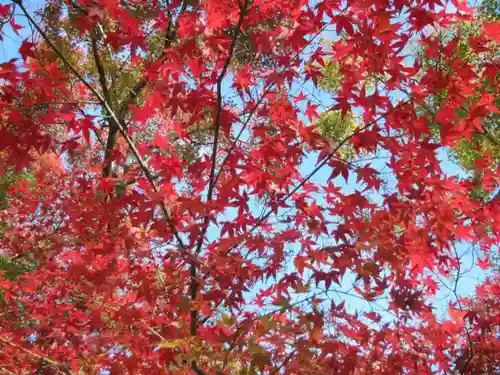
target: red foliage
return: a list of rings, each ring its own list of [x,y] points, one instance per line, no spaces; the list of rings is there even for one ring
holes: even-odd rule
[[[499,372],[500,356],[500,341],[498,340],[500,333],[500,273],[497,269],[494,274],[478,287],[476,296],[463,301],[466,309],[468,311],[465,317],[469,324],[467,340],[464,344],[464,353],[458,362],[457,367],[463,372],[475,374],[495,374]]]
[[[464,312],[457,306],[450,309],[450,319],[441,321],[433,314],[430,299],[436,292],[438,278],[456,270],[458,260],[452,246],[458,241],[472,242],[481,248],[483,262],[498,246],[500,223],[498,199],[483,204],[471,199],[472,180],[447,177],[441,167],[437,152],[480,129],[477,123],[493,109],[491,89],[484,89],[482,73],[449,50],[442,57],[454,71],[422,71],[418,62],[404,57],[417,37],[432,49],[424,30],[430,26],[445,26],[466,16],[444,12],[439,1],[225,0],[146,2],[156,19],[135,17],[126,5],[144,2],[86,1],[67,2],[67,7],[86,10],[74,23],[83,39],[102,21],[113,25],[104,42],[110,48],[130,53],[129,61],[142,69],[143,103],[131,102],[125,118],[109,101],[97,82],[84,82],[59,57],[48,64],[39,54],[53,54],[49,43],[21,45],[22,60],[0,64],[0,146],[3,166],[32,169],[33,177],[13,186],[9,208],[1,212],[1,219],[8,224],[1,241],[2,252],[17,259],[30,258],[37,264],[14,281],[0,275],[0,367],[16,374],[40,373],[97,374],[105,368],[112,374],[393,374],[470,373],[487,367],[489,375],[498,371],[498,312]],[[309,91],[315,89],[326,57],[337,61],[343,79],[332,109],[361,113],[362,121],[354,132],[335,144],[320,135],[312,123],[322,108]],[[449,94],[437,117],[441,132],[440,142],[431,137],[427,118],[417,113],[416,106],[444,88]],[[178,41],[166,44],[162,57],[151,61],[146,30],[169,30],[177,23]],[[271,63],[234,64],[237,39],[251,28],[256,60],[267,57]],[[484,283],[477,298],[497,310],[499,278]],[[193,128],[208,117],[210,142],[202,148],[194,148]],[[491,190],[499,185],[499,175],[485,155],[482,167]],[[479,99],[467,118],[457,116],[455,112],[474,93]],[[315,42],[326,28],[342,33],[328,47]],[[356,155],[354,162],[341,159],[340,146],[352,146]],[[197,151],[188,159],[178,149],[183,143]],[[488,24],[483,38],[493,38],[498,25]],[[118,141],[107,148],[97,138],[112,139],[114,132]],[[383,77],[375,90],[367,86],[374,76]],[[407,99],[398,102],[393,98],[402,91],[411,93]],[[366,312],[355,312],[354,300],[360,300]],[[266,22],[275,22],[275,28],[260,27]],[[100,102],[98,111],[89,101]]]

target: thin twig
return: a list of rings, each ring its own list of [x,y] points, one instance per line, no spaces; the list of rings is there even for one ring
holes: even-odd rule
[[[282,363],[281,365],[277,367],[274,371],[270,372],[270,375],[274,375],[280,372],[288,363],[293,357],[295,354],[297,350],[298,349],[294,349],[293,351],[288,354],[286,358]]]
[[[452,245],[455,257],[457,264],[457,272],[453,289],[452,291],[456,299],[458,307],[462,312],[464,309],[457,292],[459,280],[461,275],[461,260],[458,253],[454,243]],[[464,328],[466,333],[468,344],[469,354],[468,352],[467,358],[461,369],[458,370],[463,374],[466,374],[466,369],[473,358],[474,357],[473,342],[469,329],[466,322],[464,322]]]

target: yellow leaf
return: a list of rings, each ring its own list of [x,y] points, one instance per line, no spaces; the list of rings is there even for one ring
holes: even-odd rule
[[[165,340],[161,342],[158,346],[160,347],[158,348],[168,349],[172,349],[177,348],[183,345],[184,343],[184,339],[177,339],[173,340]]]

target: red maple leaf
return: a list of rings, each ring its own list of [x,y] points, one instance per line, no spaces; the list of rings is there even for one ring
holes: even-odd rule
[[[500,43],[500,22],[493,22],[491,23],[484,23],[483,26],[486,37],[498,43]]]

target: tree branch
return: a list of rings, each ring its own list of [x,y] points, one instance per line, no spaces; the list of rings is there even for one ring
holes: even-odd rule
[[[148,180],[154,192],[159,192],[159,189],[155,183],[153,175],[142,158],[134,143],[127,133],[124,127],[119,120],[107,101],[76,69],[65,57],[54,43],[49,39],[47,35],[35,21],[24,6],[21,0],[13,0],[14,3],[18,4],[24,14],[28,20],[36,29],[42,37],[70,70],[91,92],[98,100],[107,112],[119,131],[126,141],[134,156],[137,159],[141,169]],[[176,228],[172,221],[167,207],[164,202],[159,204],[159,205],[173,235],[176,239],[180,247],[185,250],[186,248]]]
[[[198,375],[207,375],[203,370],[198,367],[195,361],[192,361],[191,366],[194,372]]]
[[[220,73],[217,79],[216,86],[217,94],[217,105],[216,114],[214,122],[214,140],[212,150],[212,160],[209,178],[209,183],[207,197],[207,202],[212,200],[216,180],[215,176],[216,168],[216,158],[217,154],[220,130],[223,106],[222,103],[222,83],[229,67],[233,56],[238,37],[240,33],[242,24],[247,11],[249,0],[245,0],[244,4],[240,9],[240,15],[237,23],[235,27],[228,56]],[[199,284],[197,280],[197,265],[191,261],[190,268],[191,277],[190,286],[190,297],[193,302],[197,299]],[[195,308],[190,311],[190,332],[191,336],[197,336],[198,314],[198,309]],[[204,240],[209,224],[209,216],[205,216],[203,223],[203,227],[201,235],[195,250],[195,254],[199,253],[203,244]],[[192,361],[191,366],[194,372],[199,375],[206,375],[205,372],[198,367],[196,361]]]
[[[32,351],[20,345],[14,343],[9,340],[2,337],[0,337],[0,341],[7,345],[20,350],[32,357],[38,360],[44,361],[45,362],[55,368],[57,368],[61,371],[69,375],[74,375],[74,373],[65,366],[49,358],[39,354],[35,353]]]
[[[231,144],[231,145],[219,167],[219,169],[215,177],[213,184],[217,184],[218,181],[224,168],[225,164],[231,155],[236,146],[251,120],[254,114],[267,95],[271,90],[273,85],[271,83],[263,93],[255,105],[250,112],[242,127],[238,133],[236,137]]]
[[[94,30],[92,30],[91,35],[91,44],[94,61],[98,74],[99,81],[100,83],[104,98],[109,105],[111,106],[112,101],[110,92],[109,91],[106,79],[106,73],[104,67],[100,58],[98,49],[97,44],[97,37],[95,34]],[[111,155],[116,143],[118,130],[118,126],[113,122],[111,121],[105,148],[104,163],[103,174],[105,177],[109,177],[111,173],[112,166]],[[112,115],[108,112],[108,116]]]
[[[236,44],[240,33],[242,24],[247,11],[247,7],[250,0],[246,0],[240,10],[240,16],[234,30],[234,32],[228,56],[222,69],[220,74],[217,79],[217,105],[216,116],[214,124],[214,142],[212,152],[212,161],[209,179],[209,184],[207,198],[209,202],[212,198],[215,185],[216,153],[217,155],[218,144],[221,122],[222,111],[223,107],[222,102],[222,83],[224,79],[231,62]]]
[[[499,147],[500,147],[500,141],[499,139],[495,137],[496,136],[487,129],[484,129],[482,133],[481,131],[480,134],[482,134],[493,144]]]
[[[273,89],[275,82],[272,82],[263,92],[257,102],[254,106],[250,111],[247,118],[244,123],[242,127],[233,141],[231,145],[219,167],[219,169],[215,177],[214,186],[218,181],[226,163],[235,148],[237,143],[241,142],[241,137],[248,126],[250,121],[262,102],[265,98],[268,93]],[[323,28],[312,37],[311,42],[315,39],[320,35],[321,35],[325,28]],[[303,47],[300,51],[296,53],[296,54],[292,60],[299,56],[307,47]]]
[[[289,353],[289,354],[285,359],[280,366],[278,366],[275,370],[270,373],[270,375],[274,375],[280,372],[282,368],[284,368],[293,357],[295,354],[297,350],[298,349],[294,349],[293,351]]]
[[[222,100],[222,84],[232,59],[237,40],[241,31],[241,27],[247,11],[249,0],[245,0],[244,6],[240,9],[240,15],[237,23],[235,26],[231,44],[228,56],[225,61],[224,65],[217,79],[216,86],[217,94],[217,105],[216,114],[214,122],[214,139],[211,158],[211,165],[207,197],[207,202],[212,201],[215,185],[216,159],[218,147],[222,114],[223,107]],[[190,295],[192,301],[196,300],[199,286],[197,279],[197,264],[191,263],[190,268],[191,272]],[[209,226],[209,215],[204,217],[202,230],[195,250],[195,254],[199,253],[203,244],[205,236]],[[192,309],[190,313],[191,317],[191,321],[190,332],[193,337],[197,334],[197,329],[198,309]]]
[[[118,111],[118,119],[123,123],[128,112],[130,105],[134,104],[144,88],[145,88],[148,82],[148,79],[144,77],[141,77],[134,86],[132,90],[130,90],[126,98],[122,102]],[[175,23],[171,17],[169,25],[166,31],[164,50],[168,49],[172,44],[174,40],[175,33],[178,25],[178,19],[186,9],[188,4],[188,0],[184,0],[178,14]],[[158,60],[162,59],[165,56],[163,51]]]
[[[464,309],[457,292],[460,278],[461,274],[461,260],[457,251],[454,242],[452,245],[455,257],[457,264],[457,272],[454,286],[452,291],[456,299],[458,306],[461,311],[464,311]],[[466,357],[465,361],[459,370],[464,375],[469,364],[472,360],[474,356],[473,341],[469,329],[465,321],[464,326],[467,338],[469,352]]]

